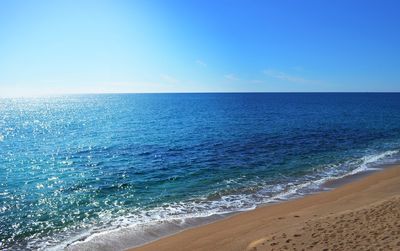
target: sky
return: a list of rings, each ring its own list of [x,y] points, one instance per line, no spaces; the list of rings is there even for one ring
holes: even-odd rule
[[[400,91],[400,1],[336,1],[242,0],[199,1],[108,0],[48,0],[1,0],[0,5],[0,96],[22,96],[77,93],[176,92],[380,92]]]

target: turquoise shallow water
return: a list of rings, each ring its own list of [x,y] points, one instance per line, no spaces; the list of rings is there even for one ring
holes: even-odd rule
[[[18,250],[23,249],[70,249],[92,248],[103,249],[119,249],[146,241],[168,232],[195,224],[203,217],[216,217],[225,213],[252,209],[261,204],[294,197],[318,190],[324,181],[398,161],[400,157],[400,94],[316,94],[166,94],[86,95],[23,99],[0,99],[0,249]],[[117,244],[111,247],[105,243],[118,239]],[[129,242],[132,236],[137,237],[137,242]]]

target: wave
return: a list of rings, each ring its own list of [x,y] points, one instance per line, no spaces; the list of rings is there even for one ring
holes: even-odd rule
[[[240,190],[235,193],[218,196],[195,198],[187,201],[171,203],[143,211],[138,210],[134,213],[116,218],[105,214],[105,226],[91,228],[76,234],[67,241],[61,243],[57,242],[58,237],[54,235],[52,240],[40,240],[40,250],[122,250],[126,248],[141,245],[145,243],[183,230],[192,227],[211,222],[237,212],[252,210],[261,205],[290,199],[321,191],[324,183],[331,180],[335,180],[366,171],[378,169],[383,165],[397,162],[400,158],[398,150],[391,150],[376,154],[372,154],[356,159],[317,168],[313,174],[300,177],[289,182],[277,184],[262,184],[262,187],[253,193],[244,193]],[[227,183],[236,182],[233,180],[228,180]]]

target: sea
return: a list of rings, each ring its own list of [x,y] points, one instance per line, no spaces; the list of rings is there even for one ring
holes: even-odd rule
[[[378,170],[387,165],[398,163],[400,159],[400,93],[189,93],[183,94],[120,94],[74,95],[28,98],[0,98],[0,250],[119,250],[138,245],[199,225],[214,221],[236,213],[326,190],[323,183],[370,170]]]

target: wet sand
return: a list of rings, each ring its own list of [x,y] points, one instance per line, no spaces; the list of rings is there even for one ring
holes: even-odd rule
[[[269,205],[246,212],[206,225],[186,230],[179,233],[130,250],[141,251],[168,250],[172,251],[185,250],[223,251],[250,250],[400,250],[400,166],[393,166],[380,172],[374,173],[328,192],[324,192],[277,204]]]

